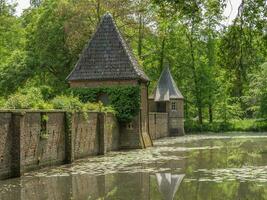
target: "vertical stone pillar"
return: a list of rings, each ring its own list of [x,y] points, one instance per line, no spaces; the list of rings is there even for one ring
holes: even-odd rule
[[[66,159],[66,163],[69,164],[73,162],[75,158],[74,157],[74,122],[75,124],[74,118],[74,114],[71,112],[66,112],[65,115],[65,149]]]
[[[23,173],[23,157],[22,155],[24,150],[22,140],[23,140],[24,122],[25,117],[25,113],[19,112],[15,112],[13,113],[12,114],[12,130],[13,128],[12,135],[12,141],[11,160],[11,177],[20,177]]]
[[[97,121],[98,125],[98,129],[99,145],[99,155],[105,155],[105,154],[107,151],[107,138],[105,132],[105,113],[98,113],[98,119]]]

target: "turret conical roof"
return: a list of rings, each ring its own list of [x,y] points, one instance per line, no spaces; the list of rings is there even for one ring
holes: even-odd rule
[[[92,38],[89,43],[87,47],[84,49],[82,54],[74,69],[66,79],[70,81],[81,80],[135,80],[149,81],[149,79],[141,69],[138,63],[131,50],[126,43],[119,31],[111,15],[106,13],[102,18],[101,22]]]
[[[166,66],[162,72],[157,84],[156,89],[155,87],[153,94],[149,97],[152,99],[154,99],[154,101],[170,101],[170,99],[184,99],[183,95],[182,95],[177,86],[171,74],[168,66]]]

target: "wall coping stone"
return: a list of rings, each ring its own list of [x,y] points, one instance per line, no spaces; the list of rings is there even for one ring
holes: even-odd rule
[[[68,110],[53,109],[55,110],[40,110],[24,109],[2,109],[1,108],[0,113],[25,113],[23,114],[28,113],[41,113],[39,112],[44,113],[59,113],[72,112]],[[104,112],[90,111],[86,111],[86,113],[106,113]],[[109,112],[108,112],[105,114],[114,115],[113,113]],[[83,113],[81,112],[75,112],[75,111],[72,113]]]
[[[160,115],[168,115],[168,113],[166,112],[149,112],[149,114],[153,115],[151,114],[155,115],[153,114]]]

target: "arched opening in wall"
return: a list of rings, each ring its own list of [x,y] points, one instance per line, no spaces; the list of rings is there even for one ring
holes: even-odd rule
[[[108,95],[106,93],[102,93],[98,95],[97,99],[98,103],[99,101],[103,103],[103,105],[107,106],[108,104],[109,106],[110,102]]]
[[[157,102],[156,104],[157,112],[166,112],[166,102]]]

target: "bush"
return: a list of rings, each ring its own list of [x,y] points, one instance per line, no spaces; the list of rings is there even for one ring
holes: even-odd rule
[[[204,123],[201,125],[197,122],[196,121],[186,120],[185,123],[185,131],[189,133],[206,132],[220,132],[239,131],[256,131],[260,132],[263,131],[267,131],[267,120],[261,120],[248,119],[244,120],[234,120],[227,122],[218,121],[211,123]]]
[[[107,112],[116,114],[116,113],[113,107],[111,106],[104,106],[102,102],[97,102],[99,103],[88,103],[84,104],[83,110],[99,112],[103,112],[107,113]]]
[[[201,125],[197,122],[196,121],[186,120],[185,123],[185,131],[190,133],[201,132],[223,132],[232,130],[232,125],[230,123],[226,122],[218,122],[208,123],[204,123]]]
[[[11,109],[38,109],[41,107],[43,108],[47,106],[44,101],[40,90],[36,88],[30,88],[27,90],[22,90],[16,93],[9,96],[4,106],[4,108]]]
[[[1,98],[0,96],[0,108],[3,108],[5,104],[5,102],[4,98]]]
[[[11,109],[42,109],[46,110],[51,109],[59,109],[73,111],[84,112],[88,111],[101,112],[110,112],[115,114],[114,108],[111,106],[104,106],[101,102],[95,103],[82,103],[79,98],[72,95],[66,96],[62,95],[54,97],[51,101],[45,101],[43,98],[44,93],[49,100],[50,96],[50,89],[45,87],[39,89],[35,88],[23,89],[18,92],[14,94],[9,96],[9,97],[6,101],[0,97],[0,108]]]
[[[57,96],[51,101],[51,105],[52,103],[54,109],[58,109],[71,110],[78,111],[82,110],[83,106],[83,104],[79,99],[78,97],[70,96],[66,96],[60,95],[62,96]]]
[[[42,95],[45,101],[47,101],[53,99],[56,95],[55,96],[55,91],[49,86],[41,86],[40,89]]]

